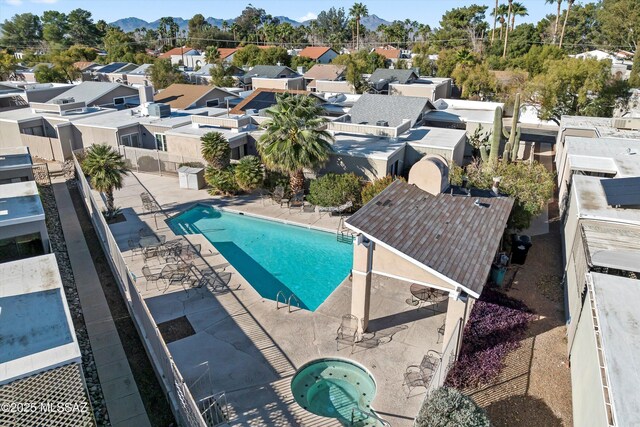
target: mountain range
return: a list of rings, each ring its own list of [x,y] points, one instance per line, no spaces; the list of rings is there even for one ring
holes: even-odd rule
[[[129,32],[139,28],[157,29],[161,19],[149,22],[135,17],[129,17],[113,21],[110,25],[121,27],[122,31]],[[361,19],[361,25],[365,27],[369,30],[376,30],[379,25],[383,24],[387,25],[391,23],[375,15],[371,15]],[[222,19],[210,17],[205,20],[213,26],[222,27],[222,24],[225,20],[229,26],[236,20],[234,19]],[[302,25],[308,25],[312,20],[300,22],[284,16],[277,16],[281,23],[287,22],[296,27]],[[188,19],[184,19],[179,17],[172,17],[181,30],[186,30],[188,27]]]

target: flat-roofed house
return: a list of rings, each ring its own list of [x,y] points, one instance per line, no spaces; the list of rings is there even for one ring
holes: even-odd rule
[[[133,86],[151,86],[151,81],[148,75],[148,73],[152,64],[144,64],[130,71],[126,72],[126,76],[125,76],[127,84]]]
[[[48,233],[45,221],[45,215],[35,181],[26,181],[3,184],[0,188],[1,197],[0,202],[0,262],[48,253],[50,252],[50,245]]]
[[[333,60],[339,54],[330,47],[322,46],[308,46],[298,53],[298,56],[303,57],[309,58],[320,64],[327,64]]]
[[[4,148],[0,148],[0,185],[16,182],[32,181],[34,179],[32,167],[33,166],[31,156],[28,147],[20,146],[18,147]]]
[[[127,84],[126,76],[128,72],[132,71],[139,67],[137,64],[122,62],[113,62],[91,70],[92,80],[100,82],[112,82],[116,83]]]
[[[404,85],[410,84],[419,78],[418,74],[413,70],[412,70],[377,68],[368,79],[369,87],[377,94],[385,93],[385,94],[389,93],[389,84],[395,82]]]
[[[240,84],[246,89],[257,89],[261,88],[268,89],[293,90],[304,90],[304,78],[295,71],[286,66],[257,65],[245,73],[240,79]]]
[[[237,95],[224,89],[213,86],[197,85],[175,83],[154,95],[154,102],[159,103],[167,104],[173,109],[186,110],[191,108],[224,106],[226,100],[238,98]]]
[[[345,81],[346,65],[324,64],[316,64],[303,74],[307,91],[318,92],[341,93],[356,93],[352,85]]]

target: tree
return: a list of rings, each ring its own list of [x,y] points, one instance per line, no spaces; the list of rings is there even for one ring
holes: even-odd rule
[[[346,80],[352,85],[356,93],[362,93],[368,89],[368,85],[361,75],[373,73],[378,68],[384,68],[386,58],[374,52],[368,52],[365,50],[360,50],[355,53],[339,55],[331,61],[337,65],[344,65],[347,67],[345,75]]]
[[[216,63],[220,58],[220,53],[217,47],[215,46],[209,46],[205,51],[204,55],[204,59],[206,63],[211,64]]]
[[[387,187],[397,179],[404,181],[406,180],[401,177],[396,177],[389,175],[366,183],[361,192],[361,201],[362,205],[366,204],[377,195],[383,191]]]
[[[635,52],[631,73],[628,82],[631,87],[636,88],[640,88],[640,53],[637,51]]]
[[[331,149],[330,141],[334,141],[332,135],[327,131],[322,129],[327,121],[322,115],[322,108],[318,106],[312,96],[285,94],[276,95],[277,102],[275,106],[269,108],[265,111],[269,119],[261,125],[266,131],[260,138],[257,145],[258,151],[267,167],[289,174],[291,190],[295,192],[302,191],[304,184],[304,175],[303,170],[307,168],[312,169],[320,166],[328,160]]]
[[[232,64],[240,68],[246,66],[253,66],[258,63],[258,59],[260,55],[260,49],[257,45],[249,44],[236,51],[233,56],[232,60]]]
[[[47,64],[41,64],[35,67],[34,74],[35,78],[37,82],[42,83],[69,83],[69,80],[63,71],[58,68],[51,66]]]
[[[625,82],[614,81],[611,76],[611,62],[606,60],[565,58],[560,60],[546,60],[543,70],[527,84],[526,90],[528,99],[533,103],[540,106],[538,115],[541,119],[559,121],[562,115],[582,115],[604,117],[611,117],[613,110],[617,104],[623,102],[628,96],[628,92]]]
[[[64,38],[68,31],[68,27],[67,16],[63,13],[56,11],[45,11],[42,16],[42,35],[44,40],[51,46],[58,48],[68,45],[69,40]]]
[[[230,163],[230,157],[231,151],[228,140],[219,132],[208,132],[201,137],[201,154],[204,160],[212,167],[219,170],[227,168]]]
[[[142,45],[136,43],[133,37],[128,33],[124,33],[120,28],[114,27],[110,27],[104,37],[103,42],[104,47],[107,53],[106,60],[109,62],[136,62],[135,54],[144,52],[144,49]]]
[[[233,87],[235,82],[232,76],[232,67],[228,65],[223,61],[218,60],[214,65],[214,66],[210,68],[211,84],[218,87]]]
[[[175,83],[185,83],[185,78],[182,72],[176,66],[171,64],[170,60],[166,59],[157,60],[148,68],[147,73],[153,85],[157,89],[163,89]]]
[[[524,16],[528,16],[528,11],[526,7],[521,3],[517,2],[512,3],[511,22],[511,30],[512,32],[515,28],[515,17],[518,16],[522,17]]]
[[[571,9],[572,6],[575,0],[567,0],[567,8],[563,25],[560,39],[559,43],[559,47],[562,48],[562,46],[566,29],[566,26],[567,22]]]
[[[462,89],[461,98],[467,98],[484,100],[491,94],[496,93],[496,80],[494,76],[489,70],[486,64],[477,64],[472,66],[460,64],[459,62],[451,76]]]
[[[361,18],[368,16],[368,10],[366,6],[362,3],[355,3],[349,10],[349,15],[355,19],[356,25],[356,50],[359,50],[360,32],[360,22]]]
[[[492,15],[494,19],[493,22],[493,27],[491,41],[493,43],[495,39],[495,35],[497,20],[498,14],[499,0],[496,0],[494,10],[491,15]]]
[[[100,41],[101,34],[91,18],[92,14],[89,11],[78,8],[78,9],[73,10],[67,15],[68,31],[67,35],[71,44],[84,44],[90,46],[97,46]]]
[[[24,48],[30,46],[36,46],[42,37],[42,27],[41,22],[38,16],[30,13],[15,14],[10,20],[5,20],[1,26],[2,36],[0,40],[0,44],[5,47],[16,49]]]
[[[291,66],[294,70],[298,68],[299,67],[303,67],[307,70],[313,67],[316,63],[316,61],[310,58],[302,56],[295,56],[291,58]]]
[[[437,72],[437,77],[451,77],[454,70],[457,65],[459,57],[457,53],[465,48],[457,50],[455,49],[447,49],[441,50],[438,54],[438,58],[436,62]]]
[[[198,13],[191,18],[188,22],[188,32],[191,38],[192,34],[198,32],[205,27],[207,27],[211,24],[208,23],[203,15]]]
[[[234,32],[234,38],[235,40],[236,32],[241,40],[250,41],[252,37],[255,42],[258,42],[258,30],[261,25],[267,21],[267,16],[264,9],[257,8],[249,4],[243,11],[239,17],[235,19],[236,28]]]
[[[545,0],[546,5],[547,4],[556,4],[557,8],[556,17],[553,29],[553,44],[555,44],[556,40],[559,23],[559,21],[561,13],[562,1],[564,0]]]
[[[513,0],[508,0],[508,10],[506,24],[505,38],[503,52],[503,58],[507,57],[506,56],[507,48],[508,44],[509,28],[509,21],[511,17],[513,2]]]
[[[114,198],[113,191],[123,188],[123,177],[128,174],[129,170],[122,155],[107,144],[95,144],[88,149],[82,164],[83,171],[91,177],[91,184],[96,190],[104,193],[106,197],[106,203],[107,213],[110,214],[116,211],[114,203]]]
[[[636,0],[604,0],[601,7],[598,11],[598,20],[601,24],[601,31],[606,37],[608,43],[615,46],[623,46],[628,50],[637,52],[640,48],[640,3]]]
[[[533,45],[526,54],[517,59],[517,63],[518,67],[526,71],[533,77],[543,72],[547,60],[558,60],[564,58],[566,55],[563,50],[553,45]]]
[[[332,47],[336,51],[340,51],[345,42],[349,40],[348,19],[346,14],[344,8],[335,9],[337,8],[332,7],[327,11],[321,11],[315,21],[317,30],[320,37]]]
[[[234,170],[235,178],[237,184],[240,189],[246,192],[250,192],[261,186],[264,180],[264,168],[259,158],[255,156],[249,155],[240,159]]]
[[[5,51],[0,51],[0,80],[9,80],[15,78],[16,65],[17,61],[14,55],[10,54]]]
[[[437,43],[439,48],[455,48],[464,47],[472,49],[476,52],[480,52],[482,45],[482,39],[488,28],[488,24],[485,21],[485,15],[488,7],[474,4],[466,7],[455,8],[445,12],[440,21],[440,28],[436,29],[433,35],[432,40]]]
[[[469,397],[454,388],[444,387],[440,387],[433,392],[429,398],[425,401],[420,409],[415,421],[416,427],[490,427],[491,423],[485,411],[480,407]]]

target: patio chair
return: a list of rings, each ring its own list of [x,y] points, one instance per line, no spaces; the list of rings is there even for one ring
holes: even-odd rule
[[[183,246],[182,251],[182,258],[185,259],[191,260],[196,257],[200,253],[201,249],[201,244],[196,244],[192,245],[187,243],[187,244]]]
[[[339,350],[339,344],[342,343],[347,345],[351,347],[351,352],[352,354],[356,343],[360,337],[360,324],[359,319],[355,316],[350,314],[342,315],[341,323],[337,330],[336,342],[337,350]]]
[[[342,215],[342,214],[353,206],[353,202],[351,201],[347,201],[347,202],[339,206],[328,207],[322,206],[318,206],[317,208],[319,213],[329,212],[330,216],[332,214],[337,214],[335,213]]]
[[[276,186],[273,192],[271,193],[270,194],[272,202],[279,203],[282,207],[282,203],[285,197],[285,188],[282,186]]]
[[[406,368],[404,375],[403,386],[407,388],[407,398],[411,397],[411,394],[414,389],[420,387],[428,388],[433,375],[433,371],[427,371],[422,369],[418,366],[414,365],[411,365]]]
[[[289,211],[291,211],[291,209],[299,208],[301,212],[304,206],[304,195],[303,191],[300,191],[296,193],[289,199],[288,205]]]
[[[146,285],[145,290],[148,290],[148,283],[153,281],[157,288],[157,281],[161,279],[162,277],[161,272],[152,273],[149,267],[145,264],[142,269],[143,276],[144,276],[146,281]]]
[[[140,249],[142,249],[142,254],[145,261],[145,262],[150,259],[158,256],[160,252],[160,247],[158,246],[148,246]]]
[[[132,260],[134,256],[142,253],[142,248],[132,239],[128,239],[128,246],[131,254],[131,258]]]

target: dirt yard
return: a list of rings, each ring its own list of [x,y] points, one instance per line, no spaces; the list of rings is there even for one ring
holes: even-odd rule
[[[560,230],[556,202],[549,205],[550,230],[548,234],[532,237],[532,245],[525,264],[517,269],[513,282],[506,284],[508,295],[524,302],[534,311],[536,317],[529,327],[528,336],[522,343],[521,347],[507,356],[506,367],[497,379],[490,384],[471,390],[464,391],[487,410],[495,427],[536,426],[572,426],[571,382],[566,345],[567,345],[561,280],[562,274],[562,254]]]

